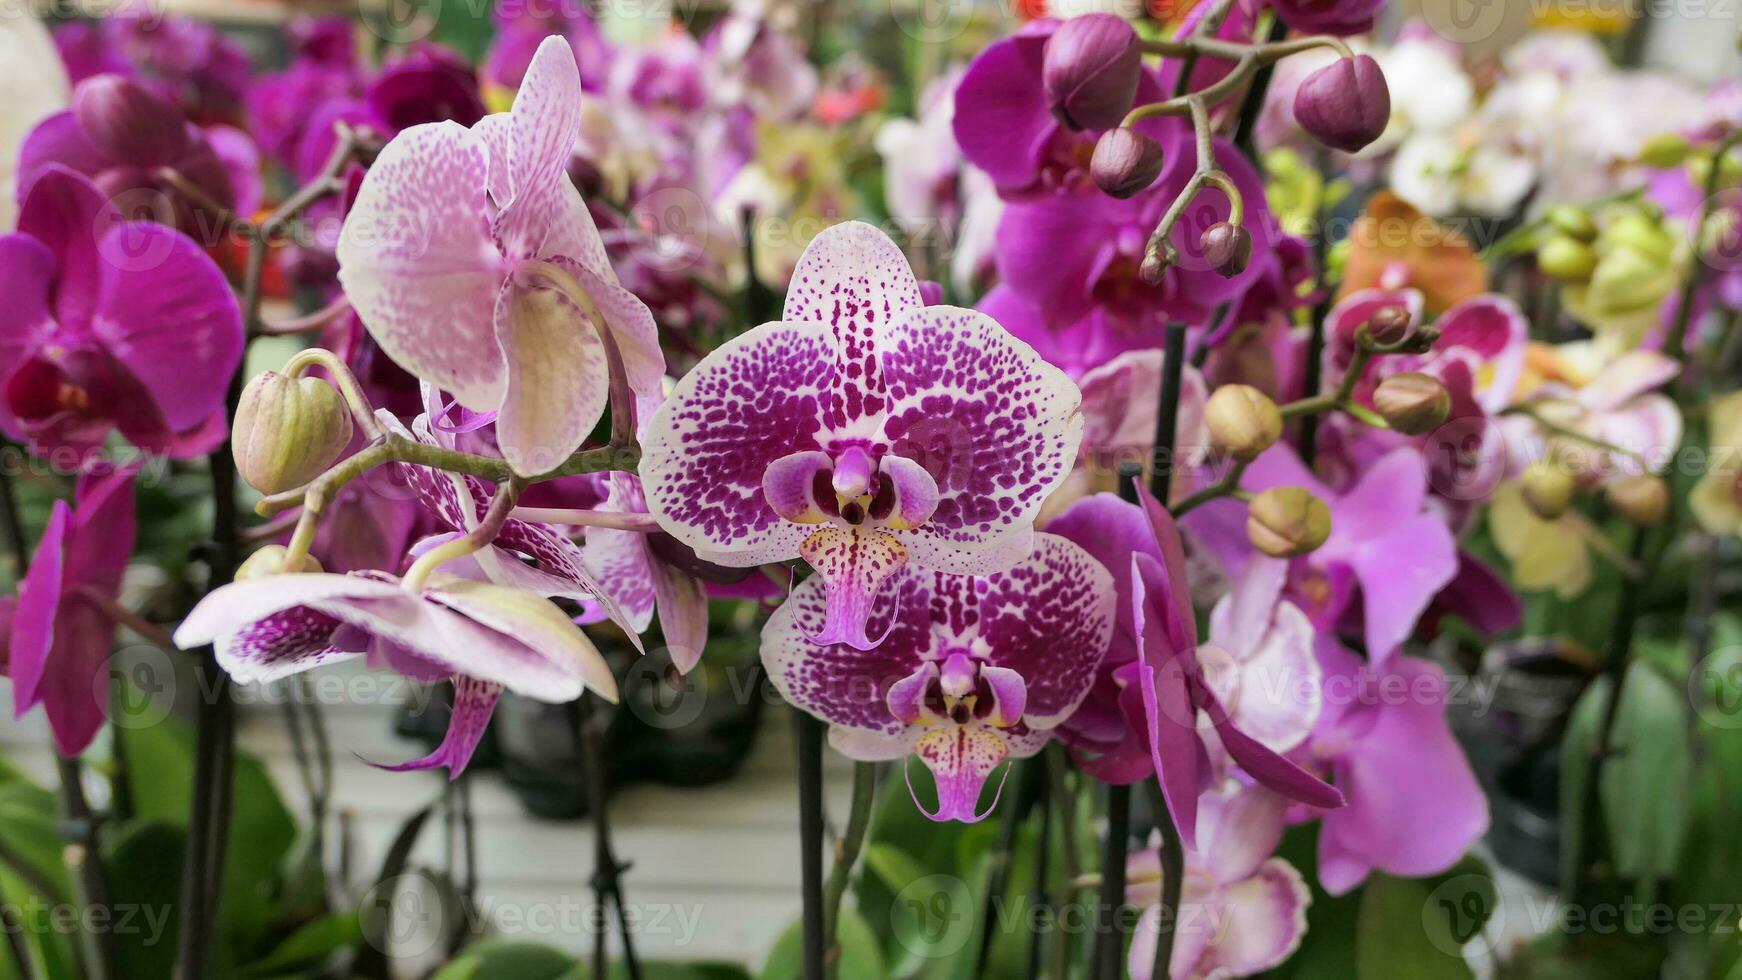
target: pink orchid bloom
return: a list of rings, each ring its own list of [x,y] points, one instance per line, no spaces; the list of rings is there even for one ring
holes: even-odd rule
[[[214,450],[225,438],[225,390],[241,359],[244,341],[240,310],[223,274],[192,240],[161,224],[126,221],[89,179],[53,165],[36,177],[20,213],[18,233],[0,237],[0,292],[8,298],[0,314],[0,429],[40,453],[95,451],[114,429],[139,448],[185,459]]]
[[[707,561],[740,568],[803,556],[826,586],[828,609],[817,643],[873,647],[865,626],[883,589],[906,563],[959,575],[983,575],[1009,568],[1030,552],[1033,521],[1047,495],[1067,476],[1081,437],[1080,393],[1071,380],[984,314],[962,308],[923,305],[918,282],[895,242],[870,225],[850,221],[824,230],[806,249],[793,276],[782,321],[764,324],[724,344],[684,376],[648,426],[640,472],[649,509],[664,529]]]
[[[1279,443],[1248,466],[1240,487],[1253,493],[1280,486],[1303,487],[1327,503],[1332,515],[1331,535],[1318,550],[1290,561],[1288,593],[1321,631],[1336,628],[1347,614],[1360,626],[1369,658],[1381,663],[1403,644],[1435,595],[1455,578],[1459,565],[1456,543],[1443,517],[1427,507],[1427,468],[1418,450],[1406,447],[1384,454],[1345,492],[1334,491],[1303,465],[1291,446]],[[1222,499],[1188,514],[1186,527],[1220,559],[1225,569],[1239,569],[1253,552],[1245,536],[1246,505]]]
[[[708,595],[704,581],[680,565],[667,560],[657,549],[652,532],[595,526],[586,528],[582,551],[587,567],[615,600],[633,634],[647,630],[657,611],[663,642],[679,672],[687,673],[699,662],[708,636]],[[618,514],[648,514],[641,478],[627,472],[611,472],[606,479],[607,492],[601,511]]]
[[[916,753],[934,774],[939,802],[927,815],[935,820],[980,821],[997,803],[979,811],[977,802],[987,777],[1004,759],[1030,757],[1040,750],[1087,694],[1113,629],[1113,588],[1108,573],[1083,549],[1056,535],[1039,534],[1028,557],[1008,570],[984,578],[903,568],[895,600],[874,614],[871,621],[888,634],[882,643],[869,650],[815,640],[829,613],[830,600],[819,576],[808,578],[772,616],[762,632],[762,656],[770,679],[788,703],[831,723],[830,744],[847,756],[861,760],[899,759]]]
[[[1340,806],[1339,794],[1241,729],[1200,665],[1196,623],[1187,589],[1184,549],[1172,517],[1144,490],[1140,507],[1106,493],[1083,499],[1048,525],[1049,532],[1077,542],[1114,574],[1117,626],[1105,659],[1092,679],[1093,690],[1084,705],[1059,729],[1060,736],[1079,753],[1079,763],[1096,778],[1120,785],[1157,777],[1175,823],[1188,847],[1195,846],[1197,798],[1211,775],[1205,736],[1209,728],[1233,762],[1254,778],[1289,797],[1324,807]]]
[[[1235,577],[1230,589],[1210,612],[1210,641],[1199,647],[1198,657],[1206,683],[1225,708],[1231,723],[1275,753],[1287,753],[1305,741],[1314,729],[1322,708],[1321,672],[1314,656],[1314,626],[1302,610],[1282,596],[1289,563],[1255,554]]]
[[[385,147],[370,170],[344,223],[337,249],[340,282],[372,336],[392,359],[474,412],[495,412],[497,440],[504,458],[523,476],[548,472],[577,449],[604,413],[614,377],[642,395],[658,392],[665,367],[653,319],[643,304],[616,282],[596,226],[565,170],[580,126],[580,81],[569,43],[553,36],[539,46],[510,112],[487,116],[469,129],[449,121],[406,128]]]
[[[1486,294],[1464,301],[1440,316],[1433,326],[1440,332],[1430,352],[1418,355],[1384,355],[1373,359],[1356,389],[1357,397],[1369,405],[1371,392],[1383,379],[1397,373],[1418,372],[1430,374],[1450,386],[1456,377],[1464,382],[1466,394],[1491,416],[1510,404],[1524,371],[1529,323],[1512,299],[1496,294]],[[1420,290],[1372,288],[1356,292],[1343,299],[1327,316],[1325,366],[1329,385],[1339,381],[1355,356],[1357,330],[1383,308],[1402,308],[1416,325],[1423,322],[1425,299]],[[1462,365],[1465,373],[1453,374],[1451,365]]]
[[[1283,835],[1287,800],[1264,788],[1235,785],[1204,795],[1201,848],[1187,855],[1179,907],[1175,911],[1175,939],[1167,974],[1173,980],[1219,980],[1257,975],[1282,963],[1301,945],[1312,892],[1299,872],[1287,860],[1272,856]],[[1132,856],[1128,863],[1128,902],[1145,910],[1136,927],[1127,959],[1131,980],[1154,980],[1154,962],[1161,923],[1162,874],[1158,850],[1152,848]]]
[[[1321,637],[1317,652],[1325,673],[1329,704],[1306,753],[1329,768],[1348,805],[1324,815],[1319,841],[1319,880],[1330,894],[1342,895],[1359,886],[1373,868],[1397,876],[1418,877],[1441,873],[1456,863],[1489,826],[1487,799],[1446,721],[1446,682],[1440,667],[1420,658],[1400,656],[1383,665],[1365,663],[1328,637]]]
[[[16,715],[20,717],[39,704],[43,706],[52,730],[56,751],[68,759],[82,753],[106,722],[110,679],[107,666],[114,642],[115,624],[95,600],[115,600],[135,541],[134,466],[118,469],[97,466],[79,475],[72,507],[57,500],[11,610],[7,671],[13,683]]]
[[[219,665],[238,683],[269,682],[329,663],[367,655],[372,666],[389,668],[420,682],[454,681],[455,701],[449,727],[440,747],[424,758],[384,768],[397,771],[447,767],[453,779],[465,769],[503,690],[540,701],[565,704],[589,690],[614,703],[618,694],[611,670],[593,645],[565,613],[547,599],[525,590],[438,572],[416,593],[385,572],[323,573],[274,575],[234,582],[211,593],[194,608],[175,633],[175,642],[185,649],[213,643]]]
[[[1634,475],[1662,469],[1681,442],[1683,419],[1674,399],[1655,391],[1675,378],[1682,369],[1678,361],[1657,351],[1637,349],[1610,360],[1582,385],[1550,380],[1536,387],[1525,402],[1536,416],[1624,451],[1618,452],[1575,443],[1563,446],[1563,456],[1589,484],[1616,475]],[[1518,471],[1545,453],[1548,441],[1536,420],[1518,415],[1503,421],[1512,453],[1511,468]]]

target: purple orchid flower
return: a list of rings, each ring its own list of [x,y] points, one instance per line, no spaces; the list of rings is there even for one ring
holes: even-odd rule
[[[688,673],[700,661],[708,635],[708,591],[703,580],[661,554],[650,532],[601,526],[586,528],[583,549],[586,565],[612,596],[625,617],[632,635],[647,630],[657,610],[663,642],[679,672]],[[649,512],[640,478],[627,472],[612,472],[607,478],[608,493],[600,510],[612,514],[645,515]]]
[[[1306,931],[1306,913],[1312,894],[1301,874],[1287,860],[1273,856],[1285,829],[1286,800],[1264,788],[1235,785],[1204,795],[1200,848],[1187,854],[1179,908],[1175,910],[1173,950],[1167,973],[1174,980],[1219,980],[1257,975],[1282,963],[1298,948]],[[1127,901],[1145,910],[1137,925],[1128,956],[1131,980],[1154,980],[1154,961],[1161,924],[1162,873],[1158,850],[1152,848],[1129,858]]]
[[[815,237],[797,264],[781,321],[767,323],[721,346],[681,379],[648,428],[641,470],[649,507],[663,529],[709,561],[738,568],[804,556],[827,586],[829,611],[819,643],[874,647],[865,629],[879,593],[907,561],[952,574],[983,575],[1011,567],[1030,551],[1033,521],[1046,497],[1067,475],[1081,437],[1080,393],[1071,380],[981,312],[923,304],[918,283],[896,243],[870,225],[848,221]]]
[[[1104,493],[1082,500],[1048,525],[1048,531],[1076,542],[1109,569],[1122,569],[1114,575],[1117,617],[1114,635],[1085,705],[1059,728],[1060,737],[1079,752],[1079,763],[1096,778],[1123,785],[1155,775],[1186,845],[1195,846],[1197,799],[1212,768],[1199,718],[1207,719],[1221,745],[1236,764],[1256,780],[1292,798],[1327,807],[1340,805],[1339,794],[1240,729],[1205,675],[1198,658],[1198,631],[1187,591],[1184,549],[1172,517],[1144,490],[1140,507]]]
[[[1106,571],[1084,550],[1060,537],[1040,533],[1029,556],[1010,569],[983,578],[904,568],[896,600],[872,615],[874,624],[886,631],[885,641],[870,650],[818,642],[832,604],[822,579],[814,576],[801,584],[769,620],[763,631],[762,656],[771,680],[787,702],[830,723],[830,743],[850,758],[870,761],[918,755],[935,777],[939,807],[926,813],[932,820],[978,822],[997,805],[979,811],[978,800],[985,781],[999,763],[1036,754],[1086,695],[1113,628],[1112,584]]]
[[[1381,457],[1348,491],[1339,493],[1321,483],[1287,444],[1279,443],[1248,466],[1240,486],[1253,493],[1280,486],[1303,487],[1327,503],[1332,515],[1331,535],[1318,550],[1290,562],[1288,592],[1321,630],[1334,629],[1347,615],[1359,623],[1369,657],[1380,664],[1402,645],[1435,595],[1452,580],[1458,569],[1457,545],[1443,517],[1427,508],[1427,467],[1414,448],[1397,449]],[[1225,569],[1239,569],[1253,552],[1245,538],[1246,507],[1238,501],[1215,501],[1186,518],[1188,529],[1220,558]]]
[[[1320,637],[1317,654],[1326,673],[1327,710],[1307,750],[1313,759],[1329,767],[1348,801],[1344,808],[1325,814],[1320,834],[1318,876],[1323,887],[1336,896],[1358,887],[1372,869],[1410,878],[1436,874],[1451,868],[1487,829],[1489,818],[1486,798],[1445,719],[1446,683],[1440,667],[1416,657],[1398,656],[1383,666],[1364,663],[1328,637]]]
[[[323,106],[335,100],[354,99],[363,91],[364,70],[354,42],[354,25],[348,17],[325,17],[294,22],[288,30],[294,45],[289,65],[284,71],[257,79],[249,91],[250,130],[266,152],[279,161],[292,159],[303,136],[311,129]]]
[[[590,691],[614,703],[618,692],[610,668],[579,628],[553,602],[525,590],[438,572],[416,593],[387,573],[365,572],[344,575],[321,573],[274,575],[231,583],[211,593],[194,608],[175,633],[175,642],[185,649],[213,643],[219,665],[238,683],[269,682],[322,665],[366,654],[372,666],[389,668],[420,682],[454,681],[453,715],[442,743],[427,757],[383,768],[398,771],[446,767],[454,779],[465,769],[503,690],[540,701],[564,704]]]
[[[544,41],[509,112],[487,116],[470,129],[448,122],[410,127],[391,140],[371,167],[344,225],[337,250],[340,281],[369,331],[393,359],[474,411],[497,411],[496,434],[504,458],[521,475],[537,475],[555,467],[577,449],[603,414],[614,373],[638,394],[657,393],[665,370],[655,324],[645,305],[617,284],[595,224],[565,171],[580,122],[580,86],[571,49],[561,37]]]
[[[193,17],[167,16],[147,0],[127,0],[96,21],[71,21],[56,28],[55,41],[74,83],[98,74],[113,73],[133,77],[201,123],[239,123],[252,73],[248,51],[215,25]]]
[[[124,221],[100,190],[83,177],[56,165],[40,175],[22,206],[18,233],[0,237],[0,275],[8,301],[0,316],[0,430],[42,452],[95,450],[113,429],[142,449],[182,458],[208,453],[222,442],[226,431],[224,392],[241,359],[244,340],[239,307],[222,273],[192,240],[161,224]]]
[[[1349,36],[1367,33],[1373,29],[1375,16],[1386,0],[1266,0],[1267,4],[1289,27],[1301,32]]]
[[[209,213],[179,191],[165,173],[172,170],[184,181],[199,187],[206,197],[231,212],[258,202],[257,152],[246,137],[220,126],[208,132],[190,122],[176,106],[138,82],[117,74],[102,74],[80,81],[74,90],[70,109],[47,117],[28,136],[19,150],[17,191],[21,204],[36,180],[54,167],[66,167],[90,177],[103,192],[131,212],[145,209],[153,217],[209,242],[223,229],[223,216]]]
[[[7,672],[13,684],[16,715],[20,717],[37,705],[45,707],[57,752],[64,757],[76,757],[86,749],[107,719],[109,681],[107,662],[113,647],[115,624],[99,603],[116,600],[135,539],[134,467],[94,467],[79,475],[72,507],[58,500],[22,582],[10,619]]]

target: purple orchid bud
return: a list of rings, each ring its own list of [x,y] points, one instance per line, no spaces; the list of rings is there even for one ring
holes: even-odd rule
[[[1365,337],[1373,343],[1384,346],[1388,346],[1400,343],[1410,335],[1413,324],[1413,315],[1407,307],[1400,305],[1386,305],[1373,312],[1364,327]]]
[[[1104,193],[1119,199],[1129,198],[1148,187],[1160,174],[1164,160],[1162,147],[1156,140],[1130,127],[1120,127],[1104,132],[1097,142],[1090,163],[1091,178]]]
[[[1391,102],[1388,87],[1382,71],[1374,58],[1364,54],[1341,59],[1311,74],[1299,87],[1294,104],[1295,118],[1307,132],[1326,145],[1347,152],[1356,152],[1376,140],[1384,131],[1390,118]]]
[[[140,166],[166,164],[176,160],[188,150],[187,122],[180,111],[136,82],[118,75],[104,74],[87,79],[78,86],[73,99],[73,112],[85,137],[109,158]]]
[[[1200,237],[1199,243],[1205,261],[1211,269],[1225,278],[1232,278],[1241,274],[1249,265],[1253,249],[1253,239],[1250,232],[1243,227],[1229,222],[1217,222],[1206,229]]]
[[[1053,115],[1070,130],[1107,129],[1118,125],[1134,102],[1141,72],[1141,52],[1139,39],[1130,24],[1116,15],[1099,13],[1073,18],[1061,25],[1046,43],[1042,73],[1043,89]]]

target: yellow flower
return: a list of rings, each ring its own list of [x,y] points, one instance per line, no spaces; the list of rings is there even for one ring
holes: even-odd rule
[[[1524,591],[1552,590],[1562,598],[1575,598],[1590,584],[1592,573],[1585,518],[1576,511],[1570,511],[1552,522],[1539,517],[1525,501],[1519,484],[1515,481],[1498,486],[1491,501],[1488,516],[1490,530],[1496,545],[1512,566],[1513,582]]]
[[[1742,409],[1742,389],[1722,396],[1711,403],[1710,412],[1711,438],[1706,471],[1690,494],[1690,507],[1698,523],[1710,533],[1718,535],[1742,535]]]

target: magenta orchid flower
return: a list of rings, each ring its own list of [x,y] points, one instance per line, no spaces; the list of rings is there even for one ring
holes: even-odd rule
[[[1298,948],[1306,931],[1311,892],[1301,874],[1287,860],[1273,855],[1283,835],[1287,800],[1265,788],[1235,785],[1204,795],[1200,847],[1187,855],[1179,907],[1175,911],[1175,940],[1165,980],[1219,980],[1256,975],[1281,964]],[[1153,970],[1161,920],[1162,871],[1157,848],[1133,855],[1128,861],[1128,902],[1145,910],[1136,927],[1127,959],[1131,980],[1156,980]]]
[[[518,474],[532,476],[551,470],[576,450],[603,415],[614,375],[638,394],[658,393],[664,367],[654,322],[643,304],[616,282],[596,226],[565,170],[580,124],[580,84],[572,51],[562,38],[545,39],[530,65],[510,112],[487,116],[469,129],[452,122],[413,126],[392,139],[371,167],[345,223],[337,249],[340,282],[371,334],[391,358],[475,412],[496,412],[496,435],[502,454]]]
[[[1433,324],[1439,335],[1428,353],[1417,355],[1388,355],[1373,359],[1356,388],[1356,396],[1367,403],[1372,389],[1385,378],[1398,373],[1420,372],[1432,375],[1450,387],[1460,385],[1452,396],[1473,399],[1488,415],[1496,414],[1510,403],[1524,371],[1529,322],[1511,299],[1490,293],[1469,299],[1447,311]],[[1426,299],[1419,290],[1374,288],[1357,292],[1340,301],[1327,317],[1326,375],[1334,381],[1342,377],[1356,353],[1357,331],[1381,309],[1398,308],[1410,313],[1412,322],[1421,323]]]
[[[887,633],[883,642],[869,650],[817,641],[832,604],[820,576],[808,578],[772,616],[763,630],[762,657],[771,680],[787,702],[830,723],[830,743],[847,756],[861,760],[899,759],[916,753],[934,775],[939,803],[931,819],[976,822],[989,814],[997,799],[982,812],[977,805],[986,778],[1004,759],[1034,756],[1052,736],[1052,729],[1071,714],[1087,694],[1113,628],[1113,588],[1107,572],[1084,550],[1059,536],[1039,534],[1029,555],[1012,568],[982,578],[904,568],[895,600],[874,614],[872,622]]]
[[[93,468],[79,475],[72,507],[57,500],[11,611],[7,670],[12,682],[15,713],[20,717],[39,704],[45,708],[58,754],[70,758],[82,753],[106,722],[110,680],[107,665],[113,646],[116,626],[101,604],[117,599],[136,533],[133,479],[138,466]]]
[[[657,611],[663,642],[679,672],[689,672],[698,662],[706,644],[708,624],[708,595],[704,581],[679,564],[669,561],[661,554],[651,536],[660,532],[600,526],[586,527],[582,551],[586,565],[615,600],[633,634],[648,629]],[[607,476],[607,493],[601,511],[615,515],[646,515],[648,511],[641,480],[632,473],[614,472]]]
[[[1373,29],[1375,16],[1384,4],[1384,0],[1267,0],[1266,4],[1292,29],[1307,33],[1322,33],[1349,36],[1367,33]]]
[[[114,429],[139,448],[184,459],[212,451],[225,438],[225,390],[241,359],[244,339],[239,306],[221,271],[192,240],[161,224],[125,221],[99,189],[82,176],[53,165],[36,178],[20,214],[18,233],[0,237],[0,292],[8,297],[0,318],[0,429],[41,453],[93,451]]]
[[[1046,497],[1067,475],[1081,437],[1080,393],[1070,379],[982,313],[949,306],[923,306],[918,282],[896,244],[872,226],[851,222],[830,227],[811,242],[797,265],[781,321],[765,324],[721,346],[681,379],[648,428],[641,470],[648,505],[660,526],[707,561],[739,568],[803,556],[826,586],[828,609],[818,643],[873,647],[865,628],[881,592],[905,564],[961,575],[984,575],[1011,567],[1030,551],[1033,521]]]
[[[1322,631],[1336,628],[1347,614],[1358,625],[1369,657],[1381,663],[1402,645],[1435,595],[1455,578],[1459,565],[1456,543],[1443,517],[1427,507],[1427,470],[1419,452],[1412,448],[1394,449],[1372,464],[1354,485],[1341,494],[1324,485],[1286,444],[1279,443],[1247,467],[1240,487],[1254,493],[1280,486],[1303,487],[1328,504],[1332,517],[1331,535],[1318,550],[1290,561],[1288,594]],[[1219,557],[1225,569],[1239,569],[1253,552],[1245,537],[1246,506],[1241,502],[1224,500],[1210,503],[1187,516],[1187,528]]]
[[[1122,784],[1157,777],[1176,825],[1188,846],[1195,846],[1197,797],[1211,776],[1205,737],[1210,729],[1233,762],[1256,780],[1292,798],[1327,808],[1341,804],[1338,793],[1241,730],[1205,675],[1199,657],[1197,628],[1187,589],[1184,549],[1172,517],[1144,490],[1140,507],[1106,493],[1086,498],[1047,525],[1049,532],[1077,542],[1114,574],[1117,625],[1105,659],[1092,679],[1093,690],[1082,708],[1059,729],[1060,736],[1079,753],[1080,765],[1101,780]]]
[[[175,633],[175,642],[185,649],[213,643],[219,665],[238,683],[270,682],[325,664],[367,655],[372,666],[389,668],[420,682],[453,681],[455,692],[453,713],[443,742],[427,757],[384,768],[399,771],[446,767],[454,779],[466,768],[503,690],[544,702],[565,704],[589,690],[614,703],[618,693],[610,668],[579,628],[551,601],[526,590],[438,572],[417,592],[387,573],[363,572],[344,575],[325,573],[274,575],[234,582],[211,593],[194,608]]]
[[[1359,886],[1373,868],[1398,876],[1418,877],[1441,873],[1454,865],[1487,829],[1489,816],[1486,798],[1446,721],[1446,682],[1440,667],[1420,658],[1399,656],[1382,666],[1366,664],[1329,638],[1321,637],[1317,652],[1325,671],[1327,691],[1342,692],[1328,707],[1306,751],[1315,761],[1328,766],[1348,805],[1324,815],[1319,841],[1318,879],[1331,894],[1342,895]]]

